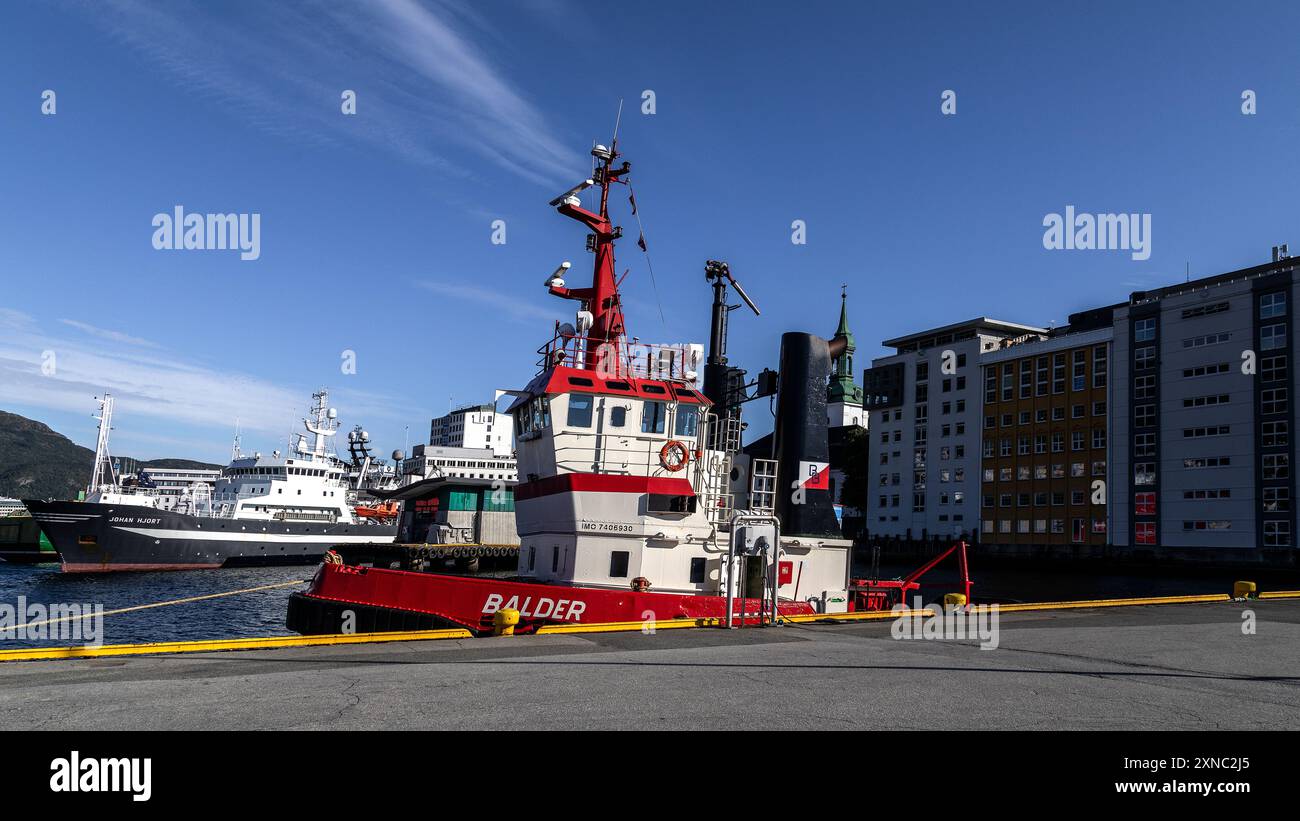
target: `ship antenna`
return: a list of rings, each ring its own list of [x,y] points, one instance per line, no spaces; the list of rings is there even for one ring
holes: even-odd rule
[[[619,101],[618,111],[616,117],[616,121],[611,141],[611,149],[616,151],[617,145],[618,133],[621,122],[621,114],[623,109],[624,101],[621,97]]]

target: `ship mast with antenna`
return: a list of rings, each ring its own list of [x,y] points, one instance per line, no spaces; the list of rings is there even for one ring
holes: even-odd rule
[[[630,173],[630,164],[626,161],[616,168],[613,162],[621,156],[617,150],[617,133],[622,107],[621,101],[611,146],[596,145],[590,152],[597,162],[592,177],[550,202],[560,213],[584,224],[592,233],[588,236],[587,247],[595,255],[592,283],[589,288],[570,288],[560,284],[548,284],[550,294],[581,302],[578,325],[586,336],[585,368],[600,369],[603,363],[615,363],[621,361],[625,330],[623,313],[615,273],[614,242],[622,236],[622,228],[614,225],[609,218],[608,201],[611,183],[627,184],[625,179]],[[584,189],[598,184],[600,191],[598,211],[593,212],[584,208],[578,195]]]
[[[103,397],[98,399],[100,406],[99,415],[94,417],[99,421],[95,461],[90,484],[88,488],[88,494],[93,494],[105,487],[117,487],[117,478],[112,467],[109,449],[109,434],[111,429],[114,400],[113,395],[105,393]]]

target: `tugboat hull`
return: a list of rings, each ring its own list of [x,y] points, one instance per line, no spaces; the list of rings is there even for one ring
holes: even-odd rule
[[[581,587],[510,580],[385,569],[326,563],[320,567],[308,591],[291,596],[286,626],[298,633],[381,632],[455,626],[481,633],[491,632],[496,611],[507,608],[520,612],[517,632],[526,633],[548,624],[586,624],[667,621],[678,619],[726,618],[726,600],[723,596],[676,593],[637,592],[627,589]],[[757,620],[759,605],[758,599],[737,599],[732,606],[737,619]],[[782,601],[778,607],[782,616],[816,613],[808,602]]]
[[[95,572],[206,569],[239,566],[313,564],[334,544],[391,541],[397,528],[375,525],[209,518],[129,505],[110,505],[80,502],[45,502],[28,500],[26,506],[60,556],[63,572]]]

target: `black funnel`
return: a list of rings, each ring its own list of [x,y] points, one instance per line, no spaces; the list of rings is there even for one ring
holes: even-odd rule
[[[829,450],[826,395],[831,371],[831,354],[827,340],[811,334],[792,332],[782,335],[779,384],[774,435],[774,457],[778,463],[778,490],[775,510],[781,522],[782,536],[842,539],[842,532],[835,515],[829,488]],[[794,487],[797,480],[802,487]]]

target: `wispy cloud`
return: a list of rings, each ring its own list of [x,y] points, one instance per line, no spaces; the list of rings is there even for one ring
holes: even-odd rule
[[[147,3],[136,0],[107,0],[82,7],[112,35],[161,67],[173,81],[190,90],[218,98],[252,125],[300,141],[334,145],[359,140],[404,159],[454,175],[469,175],[459,156],[469,152],[539,183],[552,185],[586,166],[586,160],[568,149],[539,109],[509,77],[485,46],[504,52],[509,48],[470,5],[450,1],[382,0],[363,4],[260,4],[240,7],[235,14],[226,5],[185,2]],[[342,116],[340,95],[345,87],[358,92],[357,115]]]
[[[64,324],[77,329],[89,335],[110,341],[145,347],[157,347],[156,343],[113,330],[100,328],[85,322],[64,318],[59,321]]]
[[[113,393],[120,417],[139,433],[132,439],[191,443],[188,451],[170,454],[212,453],[216,442],[213,431],[230,431],[237,419],[244,430],[264,434],[267,442],[279,442],[305,412],[313,385],[275,383],[232,369],[213,368],[173,353],[162,346],[142,347],[135,338],[98,328],[76,320],[64,320],[62,324],[83,331],[90,327],[93,339],[50,331],[24,312],[0,307],[0,408],[31,407],[81,414],[94,409],[92,396]],[[424,412],[379,393],[345,387],[330,394],[347,419],[371,421],[419,418]],[[179,434],[188,428],[196,433],[190,440]],[[151,429],[145,420],[154,420]]]
[[[482,304],[516,319],[535,318],[554,320],[559,316],[560,312],[529,302],[509,296],[509,290],[493,290],[454,282],[431,280],[419,280],[414,282],[415,286],[444,298]]]

